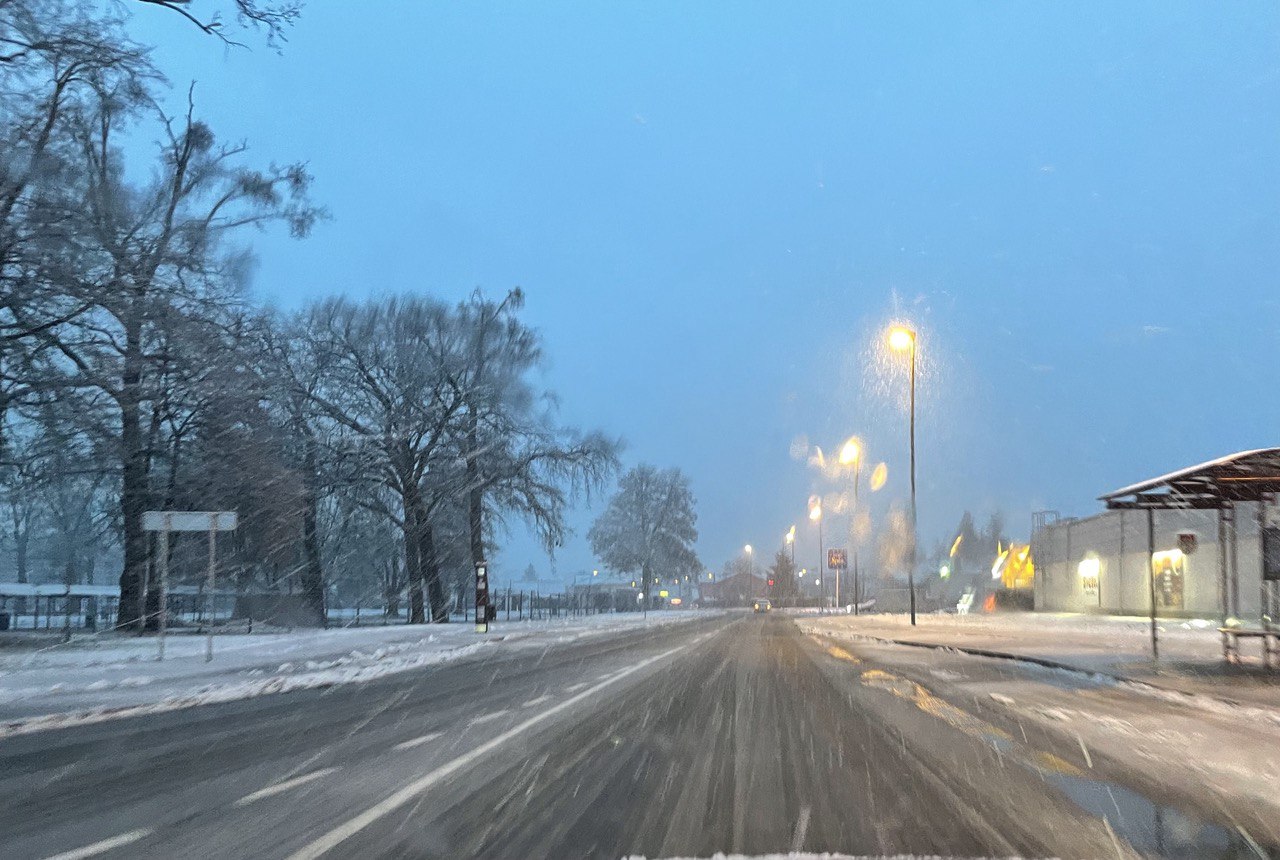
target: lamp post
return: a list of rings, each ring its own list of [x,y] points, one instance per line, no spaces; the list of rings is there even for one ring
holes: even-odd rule
[[[754,572],[753,549],[749,543],[744,546],[744,551],[747,557],[748,565],[749,581],[752,582],[754,592]]]
[[[912,544],[909,556],[908,579],[911,625],[916,626],[916,596],[914,590],[914,570],[916,562],[918,537],[917,532],[915,421],[917,342],[916,332],[903,326],[896,326],[889,333],[889,345],[895,352],[908,352],[910,356],[909,427],[910,465],[910,508],[912,532]]]
[[[822,588],[821,592],[823,607],[825,609],[825,585],[823,581],[823,573],[825,564],[822,522],[822,505],[820,497],[811,498],[809,515],[810,519],[817,523],[819,544],[819,565],[818,570],[819,584]]]
[[[854,589],[854,615],[858,614],[859,592],[860,591],[858,561],[858,543],[856,531],[857,526],[858,498],[862,457],[862,445],[856,437],[852,437],[843,444],[839,457],[840,464],[846,466],[852,466],[854,470],[853,492],[854,504],[854,519],[851,531],[853,557]],[[836,591],[837,605],[840,605],[839,584],[839,573],[837,569]]]

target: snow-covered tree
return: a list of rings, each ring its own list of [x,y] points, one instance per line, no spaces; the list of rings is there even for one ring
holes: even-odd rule
[[[644,464],[632,468],[620,479],[618,491],[587,534],[595,554],[609,567],[624,572],[641,574],[643,591],[647,600],[652,601],[652,584],[655,578],[674,578],[697,574],[701,567],[693,547],[697,539],[695,500],[687,478],[676,468],[660,469]]]

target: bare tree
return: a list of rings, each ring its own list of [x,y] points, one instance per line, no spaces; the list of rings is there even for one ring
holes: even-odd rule
[[[146,93],[116,89],[98,92],[98,101],[77,117],[70,129],[80,157],[73,190],[84,202],[70,227],[68,256],[76,263],[74,270],[54,272],[48,281],[83,308],[76,316],[31,335],[58,374],[36,384],[66,390],[93,390],[108,399],[118,420],[113,431],[119,471],[124,571],[121,576],[121,623],[138,620],[146,550],[140,517],[151,497],[148,410],[164,395],[158,370],[173,355],[165,349],[164,328],[181,319],[209,319],[240,301],[235,278],[241,267],[240,257],[220,251],[226,236],[247,227],[285,222],[294,235],[304,235],[320,214],[305,201],[309,178],[300,165],[254,170],[239,165],[244,144],[219,145],[210,129],[196,118],[191,102],[184,118],[160,117],[165,134],[154,181],[141,189],[126,184],[117,141],[121,126],[146,106]]]
[[[232,37],[223,8],[231,12],[236,23],[242,27],[260,28],[266,31],[269,44],[276,45],[286,39],[287,31],[300,17],[303,3],[298,0],[231,0],[227,3],[207,2],[200,3],[195,0],[132,0],[138,3],[171,11],[181,16],[205,33],[216,37],[229,44],[240,45]]]
[[[517,317],[523,303],[523,294],[516,289],[497,303],[477,293],[457,308],[460,337],[450,373],[451,384],[463,403],[460,449],[465,472],[469,542],[472,564],[484,561],[488,520],[502,522],[507,515],[514,515],[533,525],[549,553],[562,543],[567,531],[564,519],[566,507],[577,495],[591,492],[616,471],[619,443],[595,432],[583,434],[557,425],[550,407],[555,403],[550,394],[536,391],[528,377],[542,362],[539,336]]]
[[[433,300],[405,297],[360,304],[332,298],[312,309],[308,323],[316,352],[322,355],[330,373],[322,386],[310,398],[344,432],[352,479],[370,474],[398,500],[398,511],[383,506],[378,493],[368,493],[366,504],[395,521],[403,531],[406,572],[410,589],[410,621],[425,622],[424,585],[433,621],[447,620],[448,610],[441,579],[432,518],[441,502],[452,495],[444,490],[457,473],[451,448],[456,420],[463,403],[450,381],[446,356],[455,338],[455,322],[446,306]]]
[[[71,132],[72,123],[93,112],[104,92],[117,93],[126,100],[160,79],[142,47],[124,38],[120,11],[73,0],[5,0],[0,3],[0,455],[3,459],[5,418],[10,408],[51,396],[47,333],[76,319],[91,307],[84,297],[66,289],[83,259],[74,235],[83,205],[80,156]]]

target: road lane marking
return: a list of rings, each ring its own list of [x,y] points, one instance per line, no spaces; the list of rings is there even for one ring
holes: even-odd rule
[[[801,808],[793,836],[791,850],[793,854],[799,854],[802,848],[807,832],[811,815],[811,806],[805,806]]]
[[[545,694],[523,703],[522,707],[532,707],[543,703],[550,700],[553,697],[549,694]]]
[[[827,650],[831,657],[855,664],[863,662],[858,658],[846,650],[835,645],[829,645]]]
[[[861,676],[863,684],[868,687],[884,690],[913,703],[918,709],[974,737],[1006,741],[1010,739],[1008,733],[938,697],[921,685],[907,679],[879,669],[871,669],[863,672]]]
[[[434,732],[396,744],[392,749],[399,750],[404,750],[416,747],[429,742],[438,738],[443,734],[440,732]]]
[[[118,847],[134,843],[153,833],[152,829],[144,828],[131,831],[73,850],[49,856],[44,860],[81,860],[99,855]]]
[[[510,710],[505,709],[475,717],[468,722],[468,726],[477,725],[497,719],[508,714]]]
[[[657,654],[621,671],[609,680],[597,684],[523,721],[470,751],[444,764],[404,787],[362,813],[334,828],[289,856],[288,860],[316,860],[372,824],[413,801],[421,794],[446,778],[467,767],[480,758],[548,719],[594,696],[608,687],[629,676],[696,644],[701,638]]]
[[[581,682],[569,686],[565,688],[565,692],[574,693],[582,689],[587,686],[587,682]]]
[[[318,770],[268,786],[241,798],[234,803],[234,807],[243,807],[262,799],[276,795],[324,777],[338,770],[337,766]]]

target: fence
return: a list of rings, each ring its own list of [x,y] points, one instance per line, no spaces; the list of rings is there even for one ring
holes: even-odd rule
[[[115,627],[119,615],[119,591],[117,587],[83,585],[67,586],[50,584],[0,583],[0,629],[13,631],[72,630],[91,631]],[[172,626],[201,625],[206,621],[204,594],[196,587],[178,587],[167,594],[168,621]],[[214,622],[230,619],[234,609],[234,593],[219,591],[214,593],[211,617]]]
[[[119,617],[119,588],[104,586],[0,583],[0,631],[92,631],[113,629]],[[640,607],[624,593],[581,590],[549,593],[508,588],[493,592],[492,599],[500,620],[544,620],[637,611]],[[331,607],[327,614],[332,626],[376,626],[403,623],[408,621],[406,601],[400,600],[393,609],[384,601],[358,602],[352,607]],[[178,586],[167,593],[167,619],[170,627],[201,626],[206,622],[204,591],[192,586]],[[215,591],[211,616],[214,623],[224,624],[236,617],[236,592]],[[451,620],[466,622],[473,620],[473,603],[467,594],[455,593],[451,601]]]

